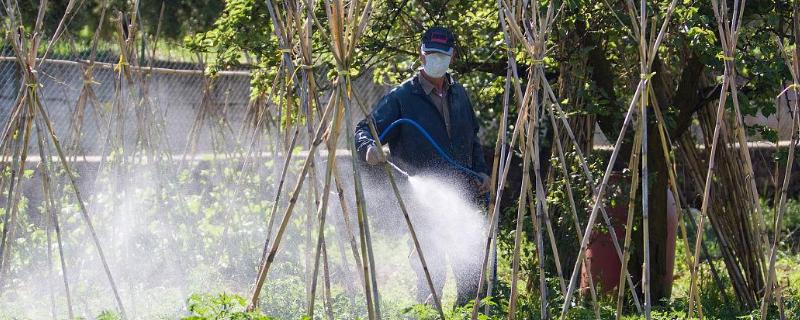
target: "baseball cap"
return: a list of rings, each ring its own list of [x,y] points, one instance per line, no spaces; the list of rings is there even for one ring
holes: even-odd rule
[[[452,56],[454,52],[455,42],[454,36],[447,28],[435,26],[428,29],[422,36],[422,46],[421,48],[424,53],[434,52],[438,52]]]

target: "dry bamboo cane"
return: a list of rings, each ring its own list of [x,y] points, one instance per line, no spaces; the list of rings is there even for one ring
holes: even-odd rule
[[[520,189],[520,197],[518,203],[515,234],[514,235],[514,249],[513,254],[509,304],[509,308],[508,319],[512,320],[516,318],[518,291],[517,284],[520,260],[520,253],[525,213],[528,209],[527,200],[528,177],[530,164],[530,154],[531,150],[525,146],[521,146],[523,154],[523,160],[522,183]],[[530,119],[528,121],[528,128],[526,132],[527,139],[530,140],[533,138],[533,131]],[[546,296],[541,296],[542,306],[546,306]],[[544,271],[540,269],[540,274]]]
[[[286,66],[287,72],[291,70],[296,70],[294,63],[290,55],[293,45],[291,42],[292,37],[288,33],[290,30],[287,25],[277,12],[271,0],[267,0],[266,3],[273,27],[274,34],[278,39],[278,43],[281,48],[283,62]],[[305,69],[300,69],[302,81],[297,78],[296,72],[291,72],[291,77],[297,89],[296,91],[300,98],[300,106],[307,120],[306,125],[307,132],[310,137],[314,136],[313,131],[313,114],[310,109],[310,103],[308,95],[307,77],[305,77]],[[319,200],[317,184],[317,162],[315,148],[308,148],[315,151],[310,153],[310,161],[311,170],[309,174],[312,182],[310,185],[314,195],[315,205],[319,206]],[[313,225],[313,215],[312,211],[308,211],[307,222],[306,243],[307,247],[311,247]],[[306,267],[311,263],[311,252],[306,253]],[[309,296],[312,294],[311,283],[307,284],[306,291]],[[287,18],[291,18],[291,12],[288,12]],[[305,274],[308,276],[308,269]]]
[[[627,272],[627,265],[629,260],[631,239],[633,231],[633,218],[635,211],[635,200],[638,192],[639,178],[639,163],[640,155],[642,151],[641,146],[641,131],[637,131],[634,137],[631,158],[629,162],[629,169],[632,177],[628,199],[627,216],[623,252],[624,250],[624,258],[621,265],[621,274],[618,286],[618,291],[616,303],[616,319],[620,319],[622,315],[622,309],[625,292],[625,279],[622,275]],[[613,229],[608,232],[615,232]],[[639,119],[641,122],[643,119]]]
[[[526,39],[513,21],[510,21],[509,27],[513,34],[522,39]],[[543,84],[547,92],[554,101],[556,101],[555,96],[550,87],[544,74],[542,72],[541,77],[543,80]],[[637,309],[641,310],[640,305],[635,293],[633,283],[630,275],[626,275],[628,279]],[[619,242],[616,238],[616,234],[612,233],[612,239],[618,254],[620,260],[622,260],[622,252],[619,246]],[[578,149],[581,162],[584,169],[592,184],[594,184],[587,166],[579,150]],[[566,119],[562,115],[562,120],[567,127],[567,131],[577,148],[577,143],[573,135]],[[610,221],[604,209],[601,208],[601,212],[606,223],[610,226],[612,226]],[[660,40],[666,27],[667,21],[666,19],[658,38]],[[533,48],[529,46],[527,48],[529,52],[534,52],[534,56],[538,56],[535,53],[537,48]],[[552,17],[552,2],[551,5],[548,9],[548,17]],[[673,1],[670,7],[670,12],[675,8],[676,1]],[[543,52],[543,44],[541,42],[539,51]],[[549,19],[550,22],[546,23],[548,25],[552,24],[552,19]],[[538,38],[544,38],[543,34]],[[659,44],[657,40],[655,44]],[[508,6],[506,3],[506,9]],[[542,29],[548,29],[546,27]],[[519,90],[518,86],[516,90]]]
[[[67,300],[68,314],[70,316],[70,320],[74,318],[74,314],[72,304],[72,300],[71,293],[68,280],[68,274],[66,264],[62,238],[60,224],[57,214],[52,215],[52,221],[54,229],[56,236],[56,240],[58,248],[61,268],[66,300]]]
[[[511,72],[508,68],[506,76],[504,93],[503,98],[503,115],[500,122],[493,157],[493,164],[490,186],[496,186],[498,182],[498,173],[503,171],[502,165],[505,159],[506,139],[507,124],[510,90],[510,84]],[[496,259],[496,245],[495,240],[498,230],[497,221],[494,219],[490,219],[489,229],[487,231],[489,239],[490,254]],[[493,297],[494,276],[486,277],[487,287],[485,297]],[[489,207],[486,212],[490,213],[493,205],[498,197],[498,191],[494,188],[490,188]],[[473,311],[476,311],[480,304],[480,292],[482,288],[478,288],[473,307]],[[486,266],[482,265],[482,271],[479,280],[479,287],[483,285],[485,273],[483,270]],[[486,304],[484,314],[489,315],[491,311],[490,304]],[[491,274],[496,274],[496,267],[493,262]],[[486,259],[492,259],[488,255]]]
[[[643,81],[640,81],[636,91],[629,107],[619,135],[605,172],[602,181],[595,194],[593,207],[584,234],[584,238],[580,246],[578,259],[576,261],[570,281],[561,314],[561,319],[566,318],[566,313],[569,308],[576,281],[577,281],[577,275],[580,269],[579,267],[585,256],[585,252],[588,246],[588,239],[590,239],[599,207],[602,205],[603,196],[615,162],[617,157],[628,126],[635,110],[636,103],[640,94],[643,89]]]
[[[548,212],[546,197],[540,173],[539,154],[539,132],[538,128],[539,124],[539,108],[544,113],[544,107],[539,107],[538,96],[534,94],[533,101],[536,106],[533,120],[534,126],[532,130],[534,131],[534,139],[526,142],[533,151],[532,157],[536,184],[537,218],[533,225],[536,227],[537,245],[541,251],[539,264],[542,272],[540,275],[540,291],[545,292],[547,288],[544,276],[544,248],[541,230],[542,220],[545,220],[545,224],[553,253],[558,277],[562,292],[566,292],[566,290],[558,251]],[[547,308],[543,304],[542,309],[542,318],[548,318]],[[537,72],[543,72],[541,66],[537,66]],[[534,81],[538,92],[538,81]]]
[[[500,213],[499,212],[499,201],[502,199],[503,187],[509,172],[510,164],[512,158],[510,153],[514,150],[509,149],[508,154],[502,154],[503,163],[500,167],[503,173],[499,175],[499,180],[496,186],[496,195],[494,203],[490,203],[490,225],[497,225]],[[484,279],[486,274],[486,268],[490,252],[491,246],[493,242],[493,234],[491,229],[487,234],[487,239],[484,252],[480,279]],[[513,132],[510,147],[514,145],[519,132],[520,123],[524,117],[519,115]],[[473,307],[472,320],[477,319],[478,311],[478,307],[476,303]],[[478,293],[482,288],[483,281],[479,281]]]
[[[645,302],[645,319],[650,320],[652,305],[650,287],[650,250],[649,227],[649,190],[648,179],[649,177],[647,164],[648,138],[647,98],[650,86],[649,82],[646,78],[644,85],[648,87],[640,97],[640,104],[641,114],[640,119],[641,141],[641,176],[643,227],[643,252],[644,258],[642,288],[644,292]]]
[[[367,248],[367,253],[371,262],[370,267],[370,276],[373,283],[372,287],[376,314],[379,319],[381,314],[380,309],[380,296],[378,290],[376,277],[377,273],[375,269],[373,249],[371,245],[372,241],[369,225],[369,217],[365,213],[364,217],[365,223],[365,235],[368,242],[370,244]],[[348,75],[346,78],[348,84],[347,88],[347,92],[349,92],[356,101],[359,107],[364,114],[368,114],[366,110],[365,104],[357,92],[353,91],[352,86],[351,79]],[[371,133],[377,136],[377,130],[374,126],[374,123],[369,122]],[[380,141],[376,141],[376,146],[382,148],[382,145]],[[349,99],[345,99],[345,103],[349,108],[350,101]],[[394,193],[396,198],[400,197],[399,190]],[[361,197],[361,202],[365,201],[363,197],[363,191]],[[393,172],[393,170],[389,170],[388,166],[384,169]],[[393,176],[389,176],[391,182],[393,180]],[[348,130],[348,132],[353,132],[352,130]],[[350,153],[354,155],[358,153]]]
[[[532,155],[535,177],[536,199],[542,210],[536,214],[541,216],[539,223],[544,220],[551,248],[553,252],[555,264],[560,286],[562,292],[566,292],[566,287],[561,265],[559,252],[557,246],[557,244],[550,219],[545,190],[541,177],[540,172],[539,131],[538,129],[540,120],[538,110],[541,110],[542,114],[546,113],[544,106],[538,103],[538,97],[534,96],[534,100],[539,106],[534,114],[534,141],[528,141],[529,146],[532,142],[533,155]],[[543,72],[540,68],[539,72]]]
[[[535,55],[533,56],[538,56],[538,54],[534,54],[538,51],[542,52],[544,51],[543,47],[542,49],[543,43],[539,42],[537,47],[535,48],[527,47],[530,53],[531,52]],[[514,34],[524,40],[525,39],[521,34],[516,25],[512,22],[513,23],[508,26],[512,28],[511,29],[511,30],[517,32]],[[548,21],[551,21],[549,17],[552,17],[552,11],[553,7],[551,3],[548,9]],[[513,63],[513,59],[510,58],[510,63],[512,64],[512,68],[514,67]],[[517,91],[519,95],[519,87],[518,85],[516,86],[517,90]],[[505,19],[502,19],[501,23],[505,24]],[[474,319],[476,315],[473,311],[473,317]],[[540,28],[542,31],[547,28]],[[508,37],[506,37],[507,43],[508,41]],[[533,90],[528,90],[529,93]],[[555,242],[551,241],[551,244]],[[557,250],[553,251],[557,253]],[[557,262],[557,265],[561,263]],[[539,81],[535,81],[533,82],[537,82]],[[562,286],[563,288],[563,284],[562,282]],[[499,5],[502,6],[502,4]],[[538,79],[538,77],[535,78]],[[563,279],[563,277],[560,278]],[[539,185],[541,184],[540,182]],[[547,229],[550,230],[552,229]],[[545,309],[544,307],[543,310]]]
[[[329,264],[328,256],[327,251],[327,243],[325,239],[324,232],[321,238],[321,255],[323,267],[323,307],[325,311],[325,314],[328,320],[333,320],[333,304],[331,300],[331,284]],[[316,281],[316,276],[311,280]],[[312,289],[316,287],[313,285]]]
[[[267,230],[266,239],[263,247],[261,260],[263,265],[268,253],[269,245],[272,235],[272,231],[284,184],[285,184],[286,178],[293,155],[292,151],[296,144],[300,129],[300,126],[295,126],[295,130],[287,147],[284,148],[285,159],[281,169],[280,178],[276,191],[275,196],[267,225]],[[254,129],[254,140],[256,133]],[[280,71],[281,67],[279,67],[279,73]],[[274,93],[274,86],[273,91]]]
[[[495,240],[498,221],[498,217],[496,213],[497,202],[501,197],[504,183],[500,182],[506,178],[497,176],[502,172],[505,172],[503,164],[505,163],[506,155],[505,151],[506,145],[506,135],[508,119],[510,92],[512,70],[511,69],[515,67],[512,62],[514,58],[509,49],[507,51],[509,66],[507,70],[503,100],[503,113],[500,124],[498,128],[498,139],[495,147],[491,180],[491,186],[497,186],[491,189],[489,207],[487,211],[489,215],[489,228],[486,233],[487,239],[483,257],[476,295],[471,316],[471,320],[476,320],[480,304],[480,293],[483,288],[484,282],[487,282],[487,288],[486,297],[491,297],[494,284],[493,276],[486,277],[488,261],[493,250],[496,258],[496,245]],[[505,20],[502,9],[499,12],[499,20],[504,31],[505,29]],[[503,33],[505,44],[510,48],[510,41],[505,30]],[[490,313],[490,306],[487,304],[485,311],[487,315]],[[495,274],[494,266],[491,271]],[[500,0],[498,0],[498,8],[500,5]]]
[[[126,317],[125,310],[114,280],[104,254],[99,238],[98,238],[90,217],[84,203],[79,189],[75,181],[75,177],[67,161],[48,115],[38,99],[38,96],[34,96],[33,106],[38,110],[39,115],[41,115],[56,151],[72,187],[83,219],[89,230],[95,247],[101,260],[105,273],[114,295],[121,316],[124,320]]]
[[[3,128],[2,135],[2,140],[0,144],[0,148],[3,152],[2,157],[3,162],[6,163],[10,162],[8,153],[9,145],[11,144],[14,137],[23,108],[21,107],[24,103],[27,96],[27,91],[25,86],[21,85],[17,93],[15,101],[11,108],[11,112],[6,123]],[[4,182],[1,178],[0,182]]]
[[[53,265],[53,261],[51,225],[51,221],[50,217],[53,213],[51,209],[50,204],[47,199],[45,199],[44,218],[45,222],[46,246],[46,260],[48,293],[49,297],[51,317],[54,320],[56,320],[56,307],[54,289],[56,286],[54,284]],[[47,191],[44,187],[44,183],[42,183],[42,191],[44,195]],[[40,170],[40,176],[43,176],[43,170]],[[46,198],[46,195],[42,196]]]
[[[57,218],[57,214],[53,200],[52,191],[50,183],[50,173],[49,169],[52,165],[45,151],[43,140],[45,136],[43,135],[40,120],[36,124],[38,146],[40,151],[41,167],[40,173],[42,181],[42,188],[45,206],[47,229],[48,262],[49,278],[52,279],[52,244],[50,227],[54,228],[57,240],[66,298],[68,314],[70,319],[74,318],[72,303],[67,274],[66,264],[64,260],[63,248],[60,231]],[[57,318],[53,309],[53,318]],[[52,298],[52,289],[51,291],[51,300]]]
[[[755,251],[757,251],[757,262],[760,267],[760,271],[762,275],[766,273],[767,263],[764,259],[766,254],[765,250],[770,247],[768,236],[766,233],[767,227],[763,217],[763,213],[759,201],[759,196],[754,177],[755,177],[746,136],[744,129],[743,117],[740,111],[738,99],[738,89],[735,85],[731,87],[735,118],[733,122],[733,130],[737,139],[739,147],[738,150],[741,157],[745,159],[742,163],[745,174],[744,175],[747,185],[752,195],[753,200],[751,204],[756,217],[755,226],[752,221],[748,219],[744,222],[756,229],[754,236],[759,238],[760,242],[755,245]],[[734,68],[732,78],[736,80],[736,72]],[[754,300],[753,304],[758,304]]]
[[[530,262],[537,264],[537,269],[538,272],[540,296],[542,292],[548,293],[547,287],[544,263],[545,255],[544,242],[541,225],[544,218],[538,211],[541,211],[537,202],[536,204],[536,208],[531,210],[537,210],[537,213],[531,212],[532,225],[534,229],[534,238],[536,249],[535,261]],[[540,299],[540,317],[542,319],[549,318],[549,312],[546,307],[549,306],[549,301]],[[526,191],[529,206],[531,199],[537,199],[532,190],[530,178],[528,176],[528,187]],[[529,294],[533,288],[532,278],[529,278],[527,285],[526,284]],[[541,312],[543,309],[546,312]]]
[[[361,251],[360,257],[361,261],[360,268],[368,313],[369,320],[379,319],[380,315],[373,300],[378,300],[377,288],[377,284],[374,280],[374,261],[371,253],[371,239],[368,235],[368,223],[366,211],[366,205],[360,173],[355,155],[357,155],[354,143],[347,143],[351,156],[351,167],[353,171],[354,186],[356,209],[356,213],[359,230],[360,249]],[[347,99],[345,99],[345,126],[348,133],[353,131],[351,121],[351,106]],[[340,196],[340,201],[344,201],[344,197]],[[359,257],[355,254],[357,262]],[[354,243],[353,239],[350,243]]]
[[[707,216],[708,204],[710,200],[710,190],[715,167],[716,154],[718,145],[719,134],[721,129],[722,120],[724,116],[724,104],[729,83],[727,76],[724,76],[721,97],[718,104],[716,115],[716,122],[712,139],[712,146],[709,157],[708,166],[704,187],[703,198],[701,209],[700,221],[698,225],[693,258],[693,262],[690,267],[690,277],[691,275],[689,294],[689,319],[692,315],[694,306],[694,293],[696,286],[696,279],[697,267],[699,263],[699,253],[704,227],[705,217]]]
[[[749,180],[748,186],[752,195],[752,205],[755,212],[757,233],[759,232],[761,243],[755,247],[758,252],[757,256],[762,274],[767,273],[766,261],[764,261],[765,250],[770,247],[768,236],[766,232],[767,228],[759,201],[760,198],[757,189],[753,167],[746,136],[744,129],[743,117],[739,106],[738,93],[738,88],[734,85],[730,86],[733,105],[735,113],[735,118],[733,124],[733,129],[740,147],[738,149],[740,157],[744,159],[745,180]],[[731,31],[729,44],[732,46],[731,52],[734,53],[738,39],[738,30],[741,23],[744,7],[746,1],[742,0],[741,5],[734,8],[734,18],[731,22]],[[726,61],[731,63],[731,80],[734,84],[738,76],[735,65],[732,61]]]
[[[292,156],[292,151],[294,148],[299,132],[299,127],[296,127],[289,146],[285,151],[285,159],[281,170],[280,179],[276,191],[275,197],[273,201],[269,219],[267,225],[267,230],[266,239],[262,251],[261,262],[265,261],[269,248],[269,244],[271,239],[273,227],[279,205],[280,198],[282,193],[283,186],[286,180],[286,176],[288,172]]]
[[[10,209],[7,213],[10,217],[8,228],[4,228],[3,238],[2,241],[7,249],[3,250],[0,259],[3,263],[0,266],[0,276],[8,272],[10,261],[11,244],[15,241],[17,221],[19,214],[19,208],[18,204],[22,196],[21,190],[14,190],[15,192],[9,189]],[[16,189],[21,185],[26,166],[29,149],[30,138],[32,131],[33,120],[35,116],[32,101],[28,100],[26,111],[23,115],[24,122],[20,122],[20,127],[22,131],[18,133],[21,137],[22,148],[19,160],[19,166],[17,174]],[[28,99],[36,93],[36,87],[28,85]],[[0,288],[4,284],[0,282]],[[6,230],[8,230],[8,234],[5,234]]]
[[[537,196],[539,197],[536,209],[539,217],[535,223],[536,231],[537,249],[539,257],[540,303],[541,303],[540,312],[543,319],[548,317],[547,303],[547,288],[543,265],[544,261],[543,242],[540,225],[542,218],[542,211],[545,210],[544,193],[541,187],[541,179],[538,173],[538,131],[534,135],[532,131],[537,131],[539,106],[537,93],[540,88],[540,79],[537,75],[542,72],[541,67],[541,62],[537,62],[532,74],[533,80],[528,83],[526,94],[531,93],[533,110],[528,112],[528,135],[526,152],[533,152],[534,162],[537,178]],[[547,20],[540,19],[537,5],[532,5],[534,22],[530,24],[539,33],[535,40],[522,35],[514,20],[510,20],[508,26],[526,45],[527,52],[538,61],[542,61],[542,56],[545,51],[543,39],[546,29],[542,24],[552,23],[549,19],[552,15],[553,3],[548,4]],[[527,172],[528,158],[524,158],[523,173],[523,187],[529,179]],[[515,287],[512,282],[511,306],[515,307],[516,302]],[[554,237],[551,236],[551,243],[554,249],[554,255],[558,255],[555,245]],[[531,35],[532,31],[528,29],[529,25],[525,23],[526,34]],[[514,316],[515,309],[511,308],[509,315],[510,318]],[[560,275],[560,261],[556,261],[556,265]],[[516,271],[512,276],[512,281],[516,281]],[[563,276],[560,276],[563,288]],[[518,243],[515,240],[515,251]],[[537,30],[537,20],[540,24]],[[519,91],[518,84],[515,88]],[[507,4],[504,9],[508,10]],[[532,138],[537,141],[531,142]],[[521,197],[521,206],[523,197]]]
[[[694,294],[697,283],[696,279],[697,273],[697,267],[699,263],[699,251],[702,238],[704,224],[707,213],[710,196],[711,180],[714,173],[714,167],[720,131],[725,112],[724,106],[726,101],[731,79],[730,74],[733,68],[733,63],[726,58],[723,78],[723,82],[717,109],[714,130],[712,140],[712,146],[708,163],[708,169],[705,181],[700,220],[697,231],[697,238],[695,242],[694,255],[694,263],[690,266],[690,271],[691,278],[689,292],[689,311],[688,315],[691,319],[694,307]],[[718,6],[718,1],[712,0],[712,6],[716,18],[720,36],[720,40],[723,46],[725,56],[733,60],[733,51],[735,48],[729,47],[732,43],[735,47],[735,39],[730,37],[731,28],[726,29],[723,25]],[[734,1],[734,15],[739,9],[739,0]],[[731,26],[735,29],[737,19],[732,19]]]
[[[552,102],[549,109],[551,125],[553,129],[553,134],[559,158],[559,166],[564,177],[565,185],[569,201],[571,215],[574,223],[578,241],[582,242],[583,237],[581,225],[577,213],[577,207],[572,190],[569,171],[567,167],[567,162],[561,142],[558,126],[556,122]],[[592,304],[596,319],[600,319],[600,312],[593,277],[588,278],[590,294],[592,300]],[[586,268],[587,266],[584,259],[582,267]]]
[[[545,256],[544,247],[544,242],[541,225],[544,216],[543,212],[546,199],[543,191],[541,187],[541,178],[539,173],[538,152],[539,141],[538,137],[540,104],[538,93],[540,89],[540,77],[533,76],[533,81],[529,81],[528,85],[527,92],[531,92],[531,104],[527,115],[529,120],[527,128],[528,130],[528,137],[524,142],[531,153],[527,161],[532,161],[537,191],[536,195],[535,218],[533,210],[531,213],[533,221],[537,251],[539,275],[540,307],[540,319],[549,319],[548,305],[549,307],[548,292],[544,263]],[[561,282],[562,290],[564,287],[563,278],[560,271],[560,263],[557,250],[555,247],[555,239],[551,236],[551,243],[556,261],[556,265]],[[537,61],[544,60],[538,52],[543,52],[542,43],[537,43],[537,48],[542,51],[533,50],[533,56],[540,57]],[[542,73],[541,62],[536,62],[534,68],[534,74]],[[523,165],[523,179],[530,180],[530,177],[525,171]],[[526,192],[531,192],[531,183],[529,180]],[[528,201],[533,202],[535,198],[529,197]],[[538,10],[538,6],[534,5],[533,8]]]
[[[364,279],[361,273],[363,269],[362,267],[360,255],[358,251],[358,246],[354,235],[350,218],[350,213],[345,196],[345,192],[342,183],[341,175],[337,169],[334,173],[334,179],[337,195],[339,200],[343,218],[343,223],[345,228],[347,239],[355,262],[356,272],[360,275],[359,280],[363,284]],[[346,260],[343,259],[344,261],[343,265],[346,265]],[[345,268],[349,270],[349,266]],[[349,130],[345,132],[350,132]]]
[[[23,132],[24,128],[21,119],[17,119],[16,139],[16,143],[14,143],[13,148],[12,162],[9,181],[9,185],[7,191],[5,214],[3,218],[3,222],[2,237],[0,241],[0,288],[2,288],[5,278],[5,274],[7,257],[10,247],[11,242],[9,239],[13,233],[12,229],[16,224],[15,218],[11,216],[14,211],[14,191],[16,191],[15,184],[21,175],[20,164],[20,148],[23,138]],[[24,161],[22,165],[24,166]]]
[[[323,273],[324,278],[323,299],[327,320],[334,320],[333,310],[333,306],[331,302],[331,286],[329,264],[328,255],[326,247],[326,242],[323,236],[322,243],[322,247]]]
[[[773,283],[776,277],[775,270],[776,256],[780,238],[783,217],[785,213],[786,207],[788,186],[790,181],[795,155],[795,151],[798,138],[797,121],[793,121],[792,132],[792,138],[789,146],[788,157],[782,185],[779,205],[777,209],[774,228],[774,236],[772,245],[770,250],[767,280],[760,310],[762,320],[766,319],[767,315],[773,288]],[[798,115],[798,102],[796,99],[793,108],[793,114]]]
[[[534,234],[537,249],[536,254],[539,279],[540,301],[540,319],[549,319],[549,309],[548,311],[549,302],[547,299],[547,286],[544,263],[545,256],[544,243],[541,227],[543,216],[540,212],[543,211],[538,207],[540,206],[537,202],[536,207],[537,214],[531,214],[532,222],[534,228],[535,236]],[[532,193],[530,184],[526,191],[528,195],[528,199],[536,199]],[[524,178],[530,180],[529,176]]]
[[[103,121],[98,110],[96,96],[92,86],[94,84],[93,77],[94,65],[97,54],[97,47],[99,40],[99,36],[105,21],[106,13],[108,6],[108,0],[106,0],[102,6],[98,25],[93,36],[91,46],[88,63],[86,66],[81,66],[83,71],[83,83],[80,95],[75,108],[72,123],[73,127],[72,136],[72,148],[75,153],[72,160],[75,161],[80,147],[80,136],[83,126],[83,115],[88,99],[92,104],[92,108],[98,120]],[[98,132],[101,126],[98,124]],[[84,160],[86,159],[84,153]]]
[[[592,196],[597,199],[601,199],[600,195],[600,186],[605,185],[605,182],[601,183],[600,185],[596,184],[593,176],[590,170],[586,160],[575,137],[575,135],[570,127],[564,111],[555,96],[553,89],[547,81],[542,82],[553,104],[556,109],[554,113],[556,115],[561,119],[561,123],[563,124],[568,136],[572,142],[575,152],[578,156],[578,159],[585,176],[591,186]],[[627,279],[633,300],[634,304],[639,312],[641,312],[642,308],[638,298],[636,292],[630,273],[626,273],[625,276]],[[622,249],[619,244],[616,233],[612,232],[611,235],[611,241],[617,253],[617,255],[621,263],[623,259],[622,253]],[[613,226],[604,208],[600,207],[599,209],[605,221],[606,225],[613,229]],[[630,110],[637,99],[633,99],[627,113],[633,112]],[[584,239],[589,238],[589,234],[584,233],[583,235]],[[607,167],[605,171],[610,173],[611,167]],[[572,282],[572,277],[576,277],[574,269],[570,282]],[[604,173],[603,180],[607,180]],[[568,286],[567,293],[571,290]],[[544,75],[542,73],[541,75],[545,81]],[[621,143],[619,139],[618,139],[617,143]],[[587,225],[587,230],[591,225]],[[584,255],[581,260],[586,258]],[[594,219],[592,219],[592,223],[594,223]],[[569,286],[575,285],[573,283]]]
[[[521,103],[518,103],[519,113],[512,133],[508,152],[501,155],[504,160],[500,167],[503,171],[499,176],[499,180],[496,187],[496,195],[495,202],[491,203],[490,210],[492,225],[497,225],[499,216],[499,201],[502,199],[503,187],[509,172],[510,164],[512,157],[513,147],[521,131],[520,129],[525,118],[524,114],[527,112],[527,97],[525,97]],[[485,278],[486,267],[488,260],[493,239],[491,231],[487,233],[487,239],[483,258],[483,262],[481,270],[481,278]],[[473,306],[472,320],[477,319],[478,310],[478,306]],[[482,290],[482,285],[483,281],[479,281],[479,286],[478,291]],[[517,93],[522,92],[517,87]],[[521,147],[524,151],[524,147],[521,144]],[[518,76],[516,79],[518,83]]]
[[[315,248],[313,270],[311,278],[311,290],[308,303],[308,317],[313,319],[315,300],[315,295],[320,256],[324,239],[324,231],[326,219],[328,202],[331,187],[332,173],[335,169],[336,155],[336,145],[341,129],[341,125],[343,114],[341,103],[342,96],[334,99],[335,109],[335,114],[332,125],[329,129],[326,142],[328,151],[327,158],[327,165],[324,179],[325,179],[322,196],[322,201],[319,203],[317,211],[318,229],[316,249]],[[337,92],[342,88],[336,88]]]
[[[371,7],[371,1],[367,3],[366,7],[362,13],[359,29],[355,32],[351,32],[356,23],[354,19],[354,11],[358,4],[357,2],[353,2],[349,8],[349,17],[350,24],[351,40],[348,45],[352,45],[349,51],[343,49],[347,46],[343,43],[344,33],[340,20],[347,18],[342,15],[344,5],[341,1],[337,2],[334,8],[329,1],[325,1],[324,5],[329,21],[330,30],[334,40],[329,41],[332,45],[331,50],[340,70],[345,70],[346,63],[344,62],[352,55],[352,51],[359,36],[366,24]],[[360,184],[360,175],[354,160],[352,162],[356,184],[357,207],[359,210],[359,221],[362,233],[362,248],[365,252],[364,261],[371,260],[375,260],[372,254],[371,239],[369,230],[368,217],[364,212],[364,205],[359,206],[359,202],[363,202],[363,191]],[[371,318],[375,316],[380,317],[379,299],[376,284],[374,268],[374,264],[370,264],[369,267],[371,271],[370,278],[372,282],[372,296],[374,296],[374,310],[371,309],[369,314]],[[323,29],[322,25],[311,12],[313,11],[313,2],[308,1],[304,1],[309,11],[307,21],[310,30],[311,22],[315,23],[320,29]],[[349,100],[345,99],[346,104],[345,111],[349,120]],[[373,307],[371,301],[370,292],[367,293],[367,300],[369,308]],[[344,79],[348,84],[348,93],[349,91],[349,78],[345,73],[339,72],[346,75]],[[367,280],[364,283],[369,291]],[[354,150],[351,147],[351,153],[355,154]],[[325,34],[321,34],[324,38],[328,38]],[[366,280],[367,273],[365,271],[364,275]],[[350,122],[347,121],[349,131]],[[363,268],[367,268],[366,262]],[[366,247],[364,244],[365,240],[367,243]]]
[[[566,132],[572,143],[580,164],[591,188],[592,193],[595,198],[599,192],[599,186],[595,181],[593,175],[590,170],[587,162],[571,128],[563,110],[558,102],[552,89],[548,82],[543,77],[543,85],[551,99],[556,110],[555,114],[559,117],[564,126]],[[642,313],[642,308],[636,293],[634,284],[629,273],[625,274],[633,298],[634,304],[638,311]],[[610,233],[613,246],[621,263],[623,259],[622,247],[621,249],[620,242],[615,233]],[[613,225],[604,208],[600,206],[599,210],[603,218],[606,225],[613,230]],[[584,238],[590,235],[584,234]]]
[[[776,279],[775,268],[777,249],[779,242],[782,226],[783,215],[785,215],[788,188],[794,161],[796,145],[798,138],[798,125],[797,118],[800,107],[800,103],[795,99],[792,113],[796,119],[792,121],[792,128],[791,132],[792,136],[789,148],[787,162],[783,181],[781,188],[779,204],[776,211],[776,215],[773,233],[774,233],[773,240],[769,255],[769,262],[767,278],[764,294],[760,308],[761,318],[762,320],[766,319],[767,315],[773,288],[773,283]],[[796,95],[797,93],[798,74],[800,74],[800,49],[796,48],[793,51],[793,60],[791,65],[789,66],[793,77],[793,84],[792,88]],[[798,39],[800,36],[797,32],[800,28],[797,15],[800,11],[800,3],[795,3],[793,7],[795,16],[794,23],[795,38]],[[788,88],[776,97],[777,101],[790,90]],[[778,42],[780,49],[784,47]]]
[[[292,196],[289,200],[289,204],[285,211],[275,239],[269,252],[262,264],[261,264],[258,276],[256,280],[255,286],[248,309],[253,311],[257,306],[259,297],[265,278],[278,250],[285,231],[292,214],[304,182],[308,174],[315,151],[322,142],[322,135],[326,126],[326,122],[333,108],[333,103],[329,103],[325,110],[321,119],[317,126],[309,152],[304,161],[302,169],[295,186],[292,192]]]
[[[344,222],[335,226],[335,239],[338,252],[339,262],[346,275],[339,280],[344,287],[345,292],[349,292],[353,285],[354,279],[362,280],[361,276],[360,259],[357,250],[357,246],[348,240],[354,240],[352,230],[349,224],[349,215],[346,203],[343,203],[344,192],[340,185],[338,169],[334,172],[334,184],[343,216],[348,215],[346,226],[343,226]],[[354,255],[354,260],[357,261],[355,265],[355,270],[352,269],[347,256],[348,250],[344,242],[346,236],[347,237],[349,248]],[[348,294],[346,297],[351,307],[356,308],[355,296]],[[341,228],[344,227],[345,231],[343,235]]]

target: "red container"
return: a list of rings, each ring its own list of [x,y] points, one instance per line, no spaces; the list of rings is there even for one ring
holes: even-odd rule
[[[590,238],[586,254],[586,262],[581,271],[581,292],[587,293],[589,285],[589,274],[591,273],[595,286],[600,288],[597,292],[604,293],[609,293],[616,290],[619,283],[621,265],[619,257],[613,243],[612,237],[608,230],[599,231],[595,229]],[[677,221],[677,212],[675,202],[671,192],[667,190],[667,274],[663,279],[651,279],[652,283],[660,282],[665,286],[671,286],[673,278]],[[624,245],[625,229],[627,218],[627,204],[618,202],[616,206],[605,208],[614,228],[621,249]],[[602,216],[598,216],[598,222],[606,226]],[[640,279],[633,279],[635,283],[639,283]]]

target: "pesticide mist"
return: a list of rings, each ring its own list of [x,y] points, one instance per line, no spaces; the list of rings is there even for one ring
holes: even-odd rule
[[[285,156],[277,153],[278,158],[261,160],[249,170],[241,171],[242,161],[200,161],[169,165],[132,161],[102,167],[95,173],[85,173],[81,186],[125,307],[129,317],[143,319],[180,317],[187,314],[187,299],[193,294],[235,294],[246,298],[250,294],[261,254],[278,176],[275,166],[282,164]],[[401,185],[401,192],[443,302],[447,307],[455,301],[455,278],[478,278],[486,220],[481,210],[454,184],[431,177],[412,177]],[[418,260],[405,222],[389,183],[384,179],[366,177],[367,209],[373,234],[376,273],[384,314],[400,314],[404,308],[417,303],[417,286],[426,284],[417,282]],[[303,316],[316,238],[316,206],[310,192],[302,192],[262,295],[264,312],[284,320]],[[53,313],[66,316],[66,297],[55,238],[50,241],[50,253],[42,235],[32,234],[33,241],[19,241],[14,247],[33,259],[12,264],[13,288],[0,295],[0,317],[47,319]],[[98,257],[69,193],[65,190],[57,194],[67,276],[75,316],[93,318],[107,310],[114,310],[114,298]],[[328,202],[326,238],[333,301],[337,318],[350,318],[366,315],[362,284],[346,230],[357,228],[354,210],[349,210],[347,222],[339,201]],[[351,174],[342,171],[343,195],[350,208],[355,208]],[[290,186],[297,180],[296,172],[290,170],[285,183]],[[27,210],[41,212],[34,194]],[[280,199],[276,217],[278,221],[288,200]],[[324,175],[324,167],[316,170],[318,179]],[[25,183],[36,186],[39,182],[31,180]],[[48,265],[48,253],[54,264]]]

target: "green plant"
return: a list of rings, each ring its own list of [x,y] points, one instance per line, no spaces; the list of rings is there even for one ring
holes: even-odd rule
[[[194,294],[187,300],[188,310],[192,315],[182,318],[185,320],[267,320],[273,319],[258,312],[250,312],[246,311],[246,300],[240,296],[231,294],[222,293],[217,295],[203,294]]]

